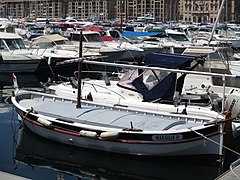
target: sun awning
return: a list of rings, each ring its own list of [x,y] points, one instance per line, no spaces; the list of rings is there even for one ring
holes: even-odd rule
[[[62,35],[57,34],[53,34],[51,35],[46,35],[42,36],[32,39],[33,43],[32,41],[32,44],[44,43],[58,41],[64,40],[68,40],[67,38],[60,36]]]

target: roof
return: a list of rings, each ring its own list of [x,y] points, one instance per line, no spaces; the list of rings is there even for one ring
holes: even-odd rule
[[[22,39],[21,36],[15,33],[12,33],[0,32],[0,38],[3,39]]]

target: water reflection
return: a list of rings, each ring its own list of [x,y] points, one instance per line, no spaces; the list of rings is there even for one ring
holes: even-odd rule
[[[32,133],[27,128],[23,128],[19,130],[18,146],[16,148],[16,154],[14,159],[18,161],[34,168],[37,167],[43,167],[53,169],[59,172],[64,178],[64,174],[71,174],[77,178],[100,179],[174,179],[204,179],[204,180],[216,178],[221,171],[220,165],[212,162],[211,164],[202,162],[177,160],[143,159],[134,158],[112,154],[102,153],[104,152],[91,151],[84,149],[68,146],[50,141],[42,138]]]

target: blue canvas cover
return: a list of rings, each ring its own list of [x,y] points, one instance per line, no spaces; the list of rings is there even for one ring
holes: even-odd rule
[[[143,97],[143,101],[147,102],[152,101],[158,100],[161,101],[169,101],[169,102],[173,100],[173,96],[175,91],[176,81],[176,73],[170,73],[168,76],[158,83],[155,87],[150,90],[147,89],[143,82],[142,82],[140,77],[136,78],[132,83],[133,86],[137,89],[139,93],[141,93]]]
[[[145,65],[153,67],[158,67],[174,69],[186,69],[186,68],[191,66],[191,62],[199,57],[193,56],[181,55],[177,54],[163,53],[153,53],[145,56],[144,63]]]
[[[175,91],[177,91],[181,94],[184,81],[186,75],[184,74],[177,79],[177,74],[173,72],[167,75],[164,79],[158,82],[158,84],[151,89],[149,90],[143,82],[142,80],[142,76],[140,76],[133,81],[132,84],[136,89],[139,93],[141,93],[143,97],[143,101],[157,101],[155,100],[164,101],[172,101]],[[152,53],[154,54],[150,54],[145,57],[145,65],[155,67],[159,67],[175,69],[191,69],[191,62],[197,57],[193,56],[179,55],[174,54],[158,53]]]
[[[122,34],[122,36],[129,37],[135,36],[142,37],[156,37],[162,35],[162,33],[158,32],[138,32],[128,31],[124,31]]]

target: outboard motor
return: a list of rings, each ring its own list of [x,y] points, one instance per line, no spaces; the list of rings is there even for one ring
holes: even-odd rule
[[[231,117],[235,118],[239,118],[240,116],[240,89],[238,88],[232,88],[229,92],[229,93],[226,98],[226,108],[225,106],[226,110],[227,110],[231,112]]]

